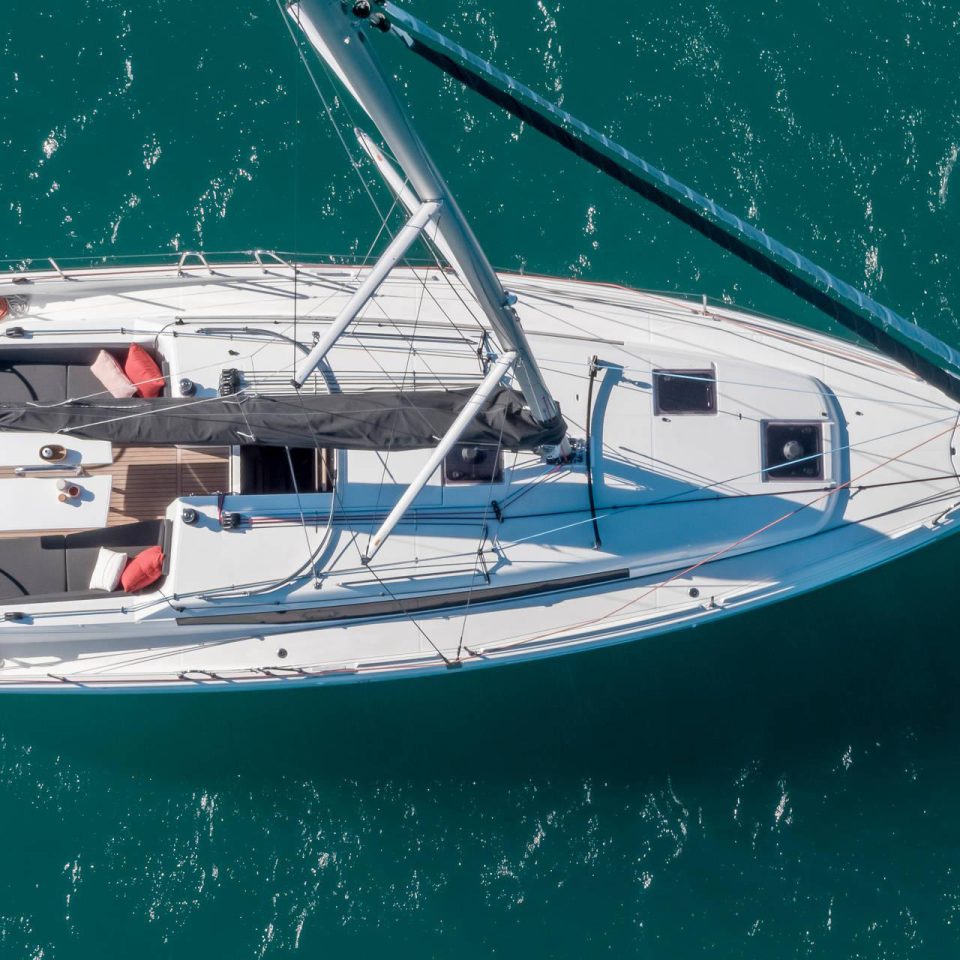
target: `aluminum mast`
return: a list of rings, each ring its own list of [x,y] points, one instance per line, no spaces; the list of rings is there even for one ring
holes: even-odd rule
[[[299,3],[290,3],[286,9],[310,43],[336,74],[374,123],[408,178],[421,202],[440,201],[442,205],[440,232],[503,347],[517,354],[514,370],[524,397],[535,419],[544,424],[555,422],[560,416],[559,408],[546,385],[511,302],[460,209],[388,82],[365,32],[367,21],[351,14],[340,0],[305,0]]]

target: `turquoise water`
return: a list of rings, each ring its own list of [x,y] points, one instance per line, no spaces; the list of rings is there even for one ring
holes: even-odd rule
[[[954,957],[960,949],[960,649],[955,641],[957,541],[809,597],[700,632],[557,661],[415,682],[268,694],[0,699],[0,958],[304,956],[517,957]],[[910,1],[621,5],[525,0],[432,4],[419,0],[412,9],[659,164],[957,345],[960,182],[953,180],[960,138],[960,10],[953,4]],[[379,223],[317,102],[270,0],[10,4],[0,25],[3,126],[0,136],[0,258],[123,255],[202,247],[208,251],[257,247],[364,254]],[[810,314],[777,289],[550,144],[387,45],[386,54],[430,143],[495,263],[508,267],[722,296],[797,320]]]

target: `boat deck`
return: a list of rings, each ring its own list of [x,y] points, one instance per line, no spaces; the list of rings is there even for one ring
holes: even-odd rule
[[[87,468],[84,476],[111,476],[113,480],[107,525],[112,526],[138,521],[162,518],[171,502],[180,497],[209,495],[229,490],[229,449],[225,447],[206,448],[134,446],[116,446],[114,450],[114,462],[107,466]],[[15,477],[13,468],[0,470],[0,477]],[[24,536],[22,532],[0,533],[0,537]],[[29,478],[23,478],[22,483],[30,483]],[[43,531],[50,534],[58,531]]]

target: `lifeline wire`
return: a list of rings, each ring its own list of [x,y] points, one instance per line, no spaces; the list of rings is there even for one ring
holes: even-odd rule
[[[816,504],[850,487],[857,481],[901,459],[923,446],[953,431],[955,426],[951,426],[897,454],[863,471],[855,477],[822,494],[813,500],[801,505],[764,524],[693,564],[673,574],[664,580],[652,585],[637,596],[623,603],[606,614],[555,630],[549,631],[517,642],[521,644],[532,643],[547,638],[571,627],[577,628],[594,625],[613,618],[624,610],[640,602],[657,591],[679,579],[689,575],[698,569],[721,558],[743,544]]]

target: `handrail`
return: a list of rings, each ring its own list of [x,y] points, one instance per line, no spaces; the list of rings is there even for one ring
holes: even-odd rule
[[[62,279],[66,280],[70,279],[64,272],[59,265],[56,260],[52,257],[48,257],[47,260]]]
[[[211,275],[215,272],[208,262],[203,252],[197,251],[184,251],[181,255],[177,264],[178,275],[183,276],[184,274],[183,267],[188,257],[196,257],[208,271]]]
[[[281,257],[274,251],[269,250],[257,249],[250,252],[254,258],[257,264],[263,266],[263,272],[267,273],[268,271],[262,260],[262,256],[267,256],[281,265],[296,272],[298,269],[297,265],[288,261]]]

